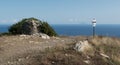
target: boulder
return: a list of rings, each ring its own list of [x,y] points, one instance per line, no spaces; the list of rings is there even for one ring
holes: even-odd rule
[[[85,53],[85,54],[89,53],[89,54],[93,53],[93,47],[90,45],[92,44],[88,44],[90,43],[86,40],[82,41],[80,41],[76,43],[74,49],[79,52]]]
[[[28,35],[39,33],[41,31],[37,28],[40,28],[41,24],[39,21],[31,19],[29,19],[25,21],[22,26],[22,33],[25,34],[30,34]]]

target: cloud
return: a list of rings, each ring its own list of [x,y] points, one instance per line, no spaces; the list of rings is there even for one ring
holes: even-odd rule
[[[18,19],[13,19],[13,22],[11,23],[15,23],[18,22]]]
[[[79,22],[81,20],[76,18],[72,18],[67,20],[70,22]]]
[[[68,19],[69,23],[76,24],[89,24],[89,20],[87,19],[80,18],[82,19],[78,18],[70,18],[72,19]]]
[[[9,22],[6,20],[2,20],[1,19],[0,24],[7,24]]]
[[[12,20],[5,19],[7,20],[2,20],[1,19],[0,24],[13,24],[19,21],[17,20],[19,19],[10,19]]]

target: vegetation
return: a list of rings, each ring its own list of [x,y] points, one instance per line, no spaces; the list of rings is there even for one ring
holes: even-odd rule
[[[22,27],[23,23],[28,19],[24,19],[20,21],[19,22],[12,25],[9,29],[9,33],[16,35],[17,34],[22,34]]]
[[[31,37],[27,36],[25,37],[17,35],[15,36],[6,36],[0,37],[1,44],[0,45],[0,52],[3,54],[0,54],[0,64],[3,65],[120,65],[120,38],[103,37],[97,36],[93,39],[92,37],[84,37],[79,36],[71,37],[59,37],[59,39],[54,38],[54,37],[49,40],[40,38],[38,37]],[[88,38],[88,42],[91,46],[92,47],[94,52],[90,51],[92,52],[89,51],[85,54],[83,53],[87,51],[82,52],[79,52],[74,49],[76,42],[80,41],[80,40],[84,41],[87,38]],[[87,50],[87,48],[85,49]],[[92,53],[94,54],[91,54]],[[101,55],[102,54],[104,55]]]
[[[93,39],[89,42],[92,43],[97,52],[106,54],[107,55],[111,58],[107,59],[103,59],[105,58],[102,59],[110,64],[107,65],[120,65],[120,53],[119,55],[120,51],[120,39],[119,38],[115,38],[100,36],[102,37],[97,36],[99,37],[95,37],[95,39]],[[103,63],[102,65],[104,65]]]
[[[17,34],[23,34],[24,29],[22,29],[22,25],[28,20],[32,20],[39,21],[40,24],[42,24],[42,26],[39,26],[38,30],[42,33],[44,33],[50,36],[56,36],[57,34],[51,26],[46,22],[39,20],[35,18],[26,18],[24,19],[23,19],[17,23],[13,24],[9,29],[9,33],[16,35]]]
[[[41,32],[49,35],[50,36],[56,36],[57,34],[51,26],[46,22],[42,22],[41,31]]]

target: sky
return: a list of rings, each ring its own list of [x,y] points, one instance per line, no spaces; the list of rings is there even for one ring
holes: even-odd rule
[[[43,21],[47,21],[50,24],[91,24],[91,22],[92,18],[96,18],[97,22],[97,24],[120,24],[120,0],[0,0],[0,24],[13,24],[23,19],[23,18],[27,18],[34,17]]]

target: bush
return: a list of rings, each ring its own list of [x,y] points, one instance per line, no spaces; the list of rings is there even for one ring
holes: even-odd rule
[[[9,29],[9,33],[13,34],[14,35],[20,34],[24,34],[23,31],[24,33],[25,29],[22,29],[23,24],[27,21],[30,20],[34,20],[40,22],[41,25],[42,23],[42,25],[38,27],[38,30],[42,33],[44,33],[50,36],[56,36],[57,34],[51,26],[46,22],[39,20],[35,18],[26,18],[24,19],[23,19],[17,23],[13,24]]]
[[[22,28],[21,30],[23,23],[28,19],[25,19],[21,20],[21,21],[17,23],[12,25],[9,29],[9,31],[8,29],[9,33],[16,35],[17,34],[22,34]]]
[[[57,36],[57,34],[51,26],[46,22],[42,22],[41,31],[41,32],[49,35],[50,36]]]

